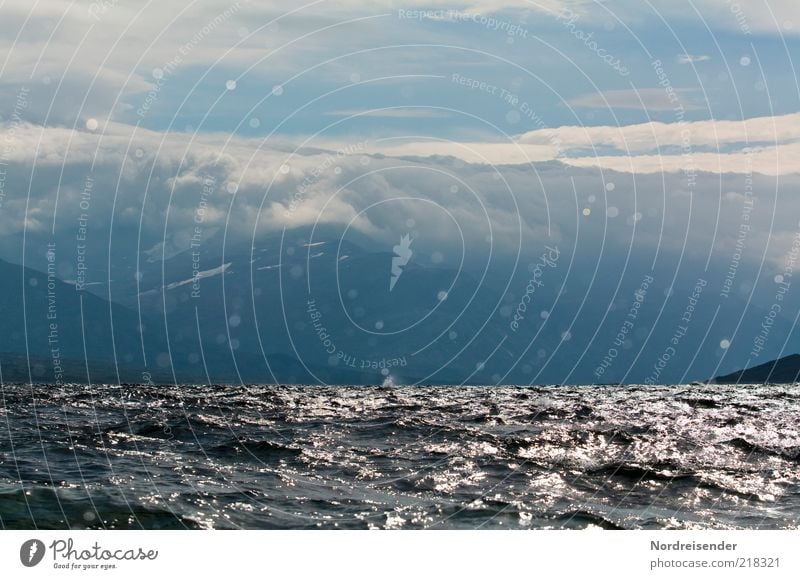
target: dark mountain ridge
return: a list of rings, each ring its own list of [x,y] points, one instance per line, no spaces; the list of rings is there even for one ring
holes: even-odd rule
[[[800,381],[800,354],[793,354],[774,360],[770,361],[748,369],[741,370],[725,375],[714,378],[710,383],[745,384],[792,384]]]

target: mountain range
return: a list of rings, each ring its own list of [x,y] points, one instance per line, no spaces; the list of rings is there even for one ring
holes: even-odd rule
[[[629,271],[623,279],[574,271],[567,286],[562,264],[535,261],[503,277],[498,266],[482,268],[446,260],[420,242],[410,242],[412,255],[393,283],[393,244],[384,246],[332,232],[303,228],[281,232],[248,247],[229,245],[222,232],[170,255],[132,253],[112,259],[106,277],[83,285],[57,277],[57,268],[34,269],[0,260],[0,273],[4,289],[0,301],[4,330],[0,336],[0,367],[4,381],[41,382],[300,383],[379,384],[388,379],[398,383],[452,384],[609,383],[667,383],[703,380],[723,373],[723,379],[738,381],[733,373],[751,359],[752,335],[770,312],[731,295],[723,297],[703,279],[656,280],[647,270]],[[758,358],[778,357],[784,351],[800,351],[790,319],[776,318],[771,330],[774,337]],[[740,376],[793,379],[788,362],[768,372],[756,368]],[[732,335],[747,336],[721,348],[716,335]],[[547,247],[533,250],[546,257]]]

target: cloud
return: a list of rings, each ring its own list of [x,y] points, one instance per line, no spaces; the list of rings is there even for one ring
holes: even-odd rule
[[[104,131],[92,132],[24,124],[13,127],[7,123],[0,125],[0,139],[10,144],[3,184],[5,196],[0,222],[4,236],[18,235],[24,227],[45,233],[52,222],[74,237],[74,229],[81,212],[80,194],[89,175],[96,184],[90,206],[96,228],[107,229],[113,221],[115,233],[121,236],[127,227],[136,231],[142,219],[146,248],[161,243],[167,256],[185,243],[194,227],[204,182],[213,180],[213,194],[203,201],[204,227],[210,229],[237,223],[230,236],[246,239],[248,235],[272,233],[286,227],[310,225],[318,221],[342,224],[354,219],[361,210],[380,199],[409,195],[428,196],[427,189],[432,186],[442,191],[439,200],[444,206],[450,205],[447,195],[456,172],[451,168],[438,168],[438,161],[410,163],[399,159],[367,157],[363,147],[341,142],[338,150],[251,139],[214,134],[159,133],[110,121]],[[491,222],[501,229],[515,213],[513,202],[495,197],[483,207],[475,196],[449,208],[462,217],[466,227],[479,232]],[[353,225],[368,235],[380,235],[381,227],[370,218],[362,218]],[[24,193],[32,169],[36,177],[29,202]],[[170,232],[170,239],[163,239],[164,230]],[[428,218],[421,214],[420,223]]]
[[[491,150],[492,144],[471,150],[475,162],[425,153],[415,143],[413,159],[387,155],[406,151],[382,149],[385,156],[366,155],[373,143],[354,146],[339,142],[339,150],[323,148],[324,143],[272,142],[213,134],[163,134],[111,122],[104,133],[20,125],[15,128],[6,170],[0,227],[4,240],[18,239],[24,225],[28,228],[30,244],[39,236],[46,239],[54,222],[57,234],[73,244],[81,213],[88,213],[94,240],[110,235],[113,222],[114,243],[131,244],[141,235],[141,249],[157,247],[167,255],[187,248],[202,201],[205,233],[227,228],[229,240],[245,243],[288,227],[349,223],[363,234],[389,244],[397,234],[391,225],[412,219],[444,248],[456,243],[452,234],[435,224],[443,217],[420,199],[434,202],[455,219],[472,243],[484,243],[491,229],[498,252],[513,252],[520,242],[520,230],[526,240],[573,239],[576,216],[587,204],[615,206],[617,243],[624,243],[637,214],[660,223],[662,218],[668,231],[689,230],[696,244],[709,243],[707,227],[687,225],[687,210],[691,207],[691,223],[720,222],[720,236],[734,236],[741,210],[740,197],[726,195],[724,212],[718,216],[721,192],[743,192],[749,179],[764,204],[751,227],[765,236],[795,229],[800,200],[777,193],[800,185],[800,173],[777,178],[748,172],[760,163],[774,162],[775,151],[754,149],[727,155],[695,154],[694,164],[698,169],[694,184],[688,184],[682,154],[662,157],[645,155],[573,158],[514,166],[510,148]],[[800,147],[795,141],[781,149],[779,161],[797,165]],[[89,209],[79,202],[88,175],[95,183]],[[638,234],[654,244],[670,244],[653,229]],[[601,221],[586,222],[590,235],[603,235]],[[469,143],[449,143],[451,151],[470,151]],[[213,182],[212,192],[204,198],[202,194],[205,181]],[[25,194],[32,170],[34,176],[29,200]],[[781,203],[773,224],[771,204]],[[0,136],[5,142],[9,124],[3,124]],[[497,167],[483,152],[497,154]],[[612,195],[605,186],[609,180],[615,183]]]
[[[425,22],[398,17],[398,11],[432,6],[420,0],[371,2],[310,2],[304,5],[282,0],[265,4],[244,0],[211,0],[189,3],[166,0],[155,5],[107,1],[102,2],[49,0],[33,3],[12,0],[3,4],[0,34],[9,39],[0,82],[0,114],[24,85],[35,90],[27,116],[30,122],[71,125],[96,117],[137,122],[136,112],[152,90],[158,93],[159,104],[171,98],[179,103],[184,98],[202,108],[209,92],[224,93],[224,82],[249,70],[241,86],[254,86],[306,74],[312,75],[315,83],[347,80],[356,69],[364,78],[419,72],[419,66],[438,67],[432,48],[382,50],[385,45],[432,44],[488,28],[470,20],[442,29],[431,29]],[[438,4],[448,9],[490,14],[499,11],[543,10],[559,6],[563,2],[509,2],[479,0]],[[155,71],[167,72],[162,79],[154,77]],[[357,56],[335,58],[350,52]]]
[[[213,69],[220,77],[200,83],[200,90],[223,92],[224,82],[283,44],[311,35],[263,63],[258,80],[275,74],[299,73],[331,56],[331,45],[344,52],[395,42],[452,38],[471,41],[470,28],[441,28],[413,23],[398,24],[397,3],[322,3],[317,8],[281,18],[255,36],[251,31],[297,5],[280,1],[265,8],[252,2],[162,3],[156,11],[111,2],[102,12],[91,14],[91,4],[44,0],[35,7],[16,1],[5,7],[0,29],[8,38],[21,31],[19,44],[11,48],[0,86],[5,123],[0,126],[3,140],[11,130],[8,117],[23,84],[32,87],[23,122],[14,129],[0,222],[5,239],[13,239],[23,228],[46,235],[53,224],[73,239],[83,181],[90,172],[99,184],[91,208],[95,228],[114,227],[115,235],[134,235],[142,221],[145,248],[158,247],[167,254],[185,247],[194,222],[204,178],[214,177],[214,194],[206,213],[206,233],[234,222],[233,238],[322,222],[341,224],[350,222],[366,235],[381,237],[393,215],[363,216],[362,209],[377,201],[411,196],[433,199],[457,216],[474,236],[485,238],[487,223],[493,224],[495,238],[511,248],[520,217],[525,235],[540,238],[551,220],[554,234],[569,237],[578,211],[569,179],[576,178],[580,200],[603,191],[603,178],[610,170],[615,179],[644,180],[638,188],[658,212],[666,195],[678,205],[687,195],[684,173],[689,169],[705,174],[696,192],[709,202],[699,213],[714,220],[719,183],[756,173],[766,186],[795,180],[800,170],[796,114],[733,121],[715,120],[611,126],[541,128],[503,141],[499,137],[374,139],[353,150],[351,139],[327,137],[301,143],[303,137],[258,139],[212,133],[196,135],[152,131],[118,122],[157,85],[154,71],[180,56],[179,72],[199,77]],[[330,73],[348,82],[356,69],[366,79],[365,70],[419,72],[419,66],[475,66],[469,55],[459,54],[460,60],[434,60],[427,51],[411,61],[408,48],[388,64],[384,52],[372,52],[364,61],[338,63],[329,70],[312,72],[313,90],[297,97],[298,104],[320,87],[319,77]],[[580,96],[568,102],[577,108],[673,111],[676,105],[663,88],[629,89]],[[443,113],[417,108],[361,108],[361,101],[343,100],[323,111],[322,116],[360,115],[374,118],[429,119]],[[562,2],[466,2],[440,5],[486,13],[561,8]],[[160,96],[192,100],[191,82],[169,76]],[[676,92],[685,111],[704,109],[693,90],[681,87]],[[428,223],[436,235],[430,212],[407,209],[417,223]],[[620,222],[642,211],[619,201]],[[769,6],[787,20],[793,5],[776,1]],[[97,133],[82,130],[89,117],[99,121]],[[31,171],[35,174],[30,201],[23,197]],[[428,8],[432,3],[414,0],[402,8]],[[588,11],[598,9],[593,3],[569,3]],[[391,88],[391,97],[408,99],[410,94]],[[701,5],[708,10],[729,7],[709,1]],[[495,96],[476,92],[472,102]],[[215,120],[226,114],[204,109]],[[508,48],[503,34],[492,38]],[[253,82],[256,91],[273,84]],[[626,5],[612,5],[626,17]],[[295,99],[289,87],[283,101]],[[683,54],[695,62],[706,57]]]
[[[778,147],[754,148],[748,152],[742,151],[724,154],[688,152],[684,155],[637,155],[628,157],[612,156],[587,157],[567,160],[569,165],[584,167],[595,167],[624,172],[633,172],[639,174],[648,173],[652,174],[701,171],[719,174],[746,174],[757,172],[766,175],[800,174],[800,164],[797,160],[800,153],[800,142]]]
[[[320,240],[335,238],[349,226],[349,235],[369,251],[390,251],[411,226],[420,257],[437,252],[446,257],[444,266],[459,267],[462,254],[468,270],[481,272],[488,262],[502,276],[513,270],[523,274],[545,245],[558,246],[570,260],[568,291],[574,296],[600,264],[603,280],[628,267],[648,271],[657,254],[659,276],[666,281],[675,271],[701,271],[710,257],[713,269],[727,267],[737,248],[747,188],[755,195],[755,208],[747,219],[749,231],[737,273],[744,288],[764,260],[766,279],[779,272],[798,227],[800,175],[767,176],[756,174],[698,172],[692,183],[682,171],[631,172],[624,157],[603,159],[604,167],[576,166],[592,158],[510,165],[509,149],[492,164],[480,155],[491,148],[471,150],[476,162],[424,153],[414,146],[413,157],[365,154],[375,143],[266,141],[219,134],[160,133],[111,122],[103,133],[18,125],[11,138],[13,152],[4,166],[0,216],[0,258],[20,262],[22,231],[26,229],[27,265],[43,270],[47,260],[35,256],[53,242],[58,248],[58,275],[74,280],[78,243],[86,245],[90,281],[106,280],[105,264],[156,261],[191,249],[199,235],[202,247],[219,247],[223,237],[232,254],[274,247],[283,228],[302,228],[291,238],[305,237],[316,226]],[[8,143],[8,124],[0,125],[0,143]],[[87,204],[84,192],[89,176],[95,183]],[[469,144],[449,143],[453,150],[469,151]],[[606,167],[620,161],[620,172]],[[241,276],[230,283],[248,283]],[[86,229],[78,242],[79,228]]]
[[[496,44],[509,40],[506,33],[469,20],[450,24],[399,18],[397,10],[431,8],[473,11],[518,24],[572,59],[593,56],[539,12],[565,8],[604,19],[581,18],[592,31],[619,16],[635,35],[648,32],[646,25],[632,16],[642,11],[622,1],[613,3],[515,0],[511,2],[467,0],[461,2],[385,1],[366,4],[353,1],[312,3],[307,9],[285,0],[264,4],[242,0],[214,0],[190,4],[166,0],[155,6],[117,2],[70,2],[46,0],[33,4],[13,0],[4,4],[0,32],[10,39],[20,36],[16,44],[8,46],[7,61],[0,77],[0,115],[24,85],[33,89],[27,120],[40,124],[81,125],[89,118],[106,118],[133,123],[142,120],[136,114],[153,90],[158,93],[154,112],[143,119],[146,126],[164,126],[173,119],[182,128],[208,112],[211,122],[227,121],[278,82],[288,81],[285,102],[304,104],[322,92],[340,88],[355,78],[367,80],[380,76],[452,73],[453,68],[497,85],[510,80],[510,69],[486,66],[497,55],[529,68],[534,60],[544,66],[544,78],[564,64],[552,49],[533,48],[533,39],[519,37],[498,51]],[[664,111],[671,109],[668,95],[656,87],[579,96],[568,101],[577,108]],[[431,92],[435,82],[408,80],[406,88],[419,90],[399,101],[404,104]],[[685,87],[677,91],[686,110],[699,111],[706,107],[692,90]],[[618,25],[612,34],[620,50],[642,57],[631,39]],[[374,92],[368,105],[396,105],[397,92]],[[238,78],[240,90],[216,104],[229,78]],[[320,101],[320,107],[349,112],[355,101],[330,103],[328,99]],[[769,5],[784,20],[792,5],[776,0]],[[286,105],[273,106],[270,101],[263,116],[286,114]],[[575,95],[575,79],[568,78],[558,93]],[[703,59],[710,49],[703,44],[685,58]],[[153,70],[165,71],[171,63],[176,63],[160,87]],[[686,17],[687,10],[671,10],[669,21]],[[412,118],[412,113],[394,112],[394,117]],[[710,11],[721,3],[703,4]],[[469,50],[485,51],[485,57]]]
[[[555,134],[569,146],[580,147],[599,146],[611,146],[622,151],[654,151],[659,147],[682,145],[688,133],[693,146],[721,148],[730,144],[755,144],[776,145],[800,141],[796,128],[800,122],[800,112],[783,115],[751,118],[742,120],[706,120],[668,123],[652,122],[615,127],[611,126],[588,126],[582,127],[566,126],[551,130],[539,130],[526,133],[517,138],[519,142],[542,144],[550,142]]]
[[[407,108],[403,107],[397,108],[389,108],[371,109],[367,108],[361,109],[351,109],[331,111],[324,113],[328,116],[348,117],[352,116],[373,117],[383,118],[418,119],[445,118],[452,115],[447,111],[423,108]]]
[[[800,173],[800,136],[795,129],[800,123],[800,113],[771,117],[758,117],[739,121],[723,120],[692,121],[667,123],[653,122],[623,126],[568,126],[540,129],[519,135],[512,141],[501,142],[481,141],[460,142],[437,139],[396,139],[369,146],[369,152],[406,157],[451,156],[470,163],[523,164],[559,161],[570,166],[603,168],[628,173],[680,173],[689,169],[715,174],[746,174],[752,172],[768,175],[784,175]]]
[[[572,99],[567,103],[576,108],[607,109],[629,109],[656,112],[673,111],[679,103],[686,111],[694,110],[704,110],[703,106],[694,101],[695,89],[679,88],[674,90],[680,100],[676,103],[668,92],[662,88],[635,89],[611,90],[579,97]]]
[[[746,35],[761,34],[784,35],[796,35],[800,30],[800,4],[794,0],[761,0],[750,2],[733,2],[729,0],[696,0],[694,4],[709,25],[716,29],[719,28],[737,31]],[[671,16],[696,19],[696,14],[691,10],[686,10],[685,5],[668,0],[659,0],[653,4],[658,9]]]
[[[745,1],[725,0],[652,0],[643,3],[639,0],[616,0],[612,3],[607,3],[606,7],[614,12],[620,19],[630,22],[652,17],[656,21],[667,20],[677,31],[683,23],[697,24],[701,17],[712,34],[718,31],[733,32],[747,36],[778,35],[796,36],[800,30],[800,5],[794,0],[755,0]],[[602,8],[593,7],[592,15],[603,15],[606,11]]]
[[[375,0],[369,4],[374,11],[389,10],[406,10],[411,9],[431,11],[451,10],[485,14],[497,13],[511,9],[526,11],[549,12],[557,12],[567,7],[573,10],[585,10],[591,6],[596,0],[453,0],[449,1],[435,0]],[[341,0],[327,3],[319,8],[336,13],[342,13],[358,11],[364,7],[364,3],[359,0]],[[276,0],[273,4],[283,10],[298,5],[290,0]]]
[[[711,57],[707,55],[700,55],[682,54],[678,54],[678,62],[681,64],[690,64],[707,61],[711,60]]]

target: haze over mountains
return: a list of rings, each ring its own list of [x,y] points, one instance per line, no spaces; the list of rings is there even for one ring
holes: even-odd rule
[[[0,337],[4,380],[46,382],[85,381],[227,382],[372,384],[390,377],[397,383],[455,384],[528,383],[666,383],[702,380],[741,368],[751,354],[753,340],[732,340],[725,350],[709,335],[732,335],[738,324],[740,335],[756,336],[770,310],[745,302],[735,293],[725,297],[709,278],[684,277],[672,284],[672,292],[653,272],[628,270],[622,279],[572,271],[569,289],[563,286],[569,256],[549,245],[534,249],[541,256],[506,280],[491,268],[452,267],[417,230],[412,256],[392,288],[393,245],[383,246],[332,228],[300,228],[262,239],[256,246],[226,245],[223,231],[162,261],[156,256],[113,260],[109,283],[91,283],[78,290],[73,279],[68,283],[42,272],[0,261],[5,288],[0,303],[7,330]],[[789,320],[777,315],[770,326],[770,338],[756,359],[760,362],[800,348]],[[30,375],[24,360],[30,355]]]
[[[648,383],[703,381],[800,352],[800,294],[791,283],[800,258],[800,85],[792,71],[800,43],[797,2],[771,2],[769,11],[719,0],[689,3],[585,2],[468,2],[431,11],[420,3],[321,2],[308,5],[208,0],[192,4],[164,2],[155,11],[122,3],[5,3],[2,22],[10,46],[0,70],[0,367],[4,380],[48,381],[381,383]]]
[[[792,274],[800,252],[797,224],[799,174],[773,175],[746,171],[638,173],[577,166],[558,160],[495,166],[444,155],[394,156],[351,149],[261,147],[251,139],[232,138],[227,145],[217,136],[202,135],[190,143],[180,134],[131,133],[129,128],[112,124],[107,134],[46,128],[47,153],[31,161],[21,144],[35,145],[36,129],[21,125],[15,128],[21,143],[7,170],[0,242],[8,328],[0,340],[5,380],[94,381],[373,383],[489,384],[568,383],[671,383],[710,379],[800,350],[795,325],[800,298],[792,289]],[[57,309],[58,356],[50,345],[50,308]],[[91,152],[102,147],[95,164]]]

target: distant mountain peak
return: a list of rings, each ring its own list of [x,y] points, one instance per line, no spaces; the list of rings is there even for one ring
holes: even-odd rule
[[[752,368],[740,370],[727,375],[717,377],[711,380],[712,383],[768,383],[791,384],[797,382],[800,375],[800,354],[792,354],[787,356],[761,364]]]

